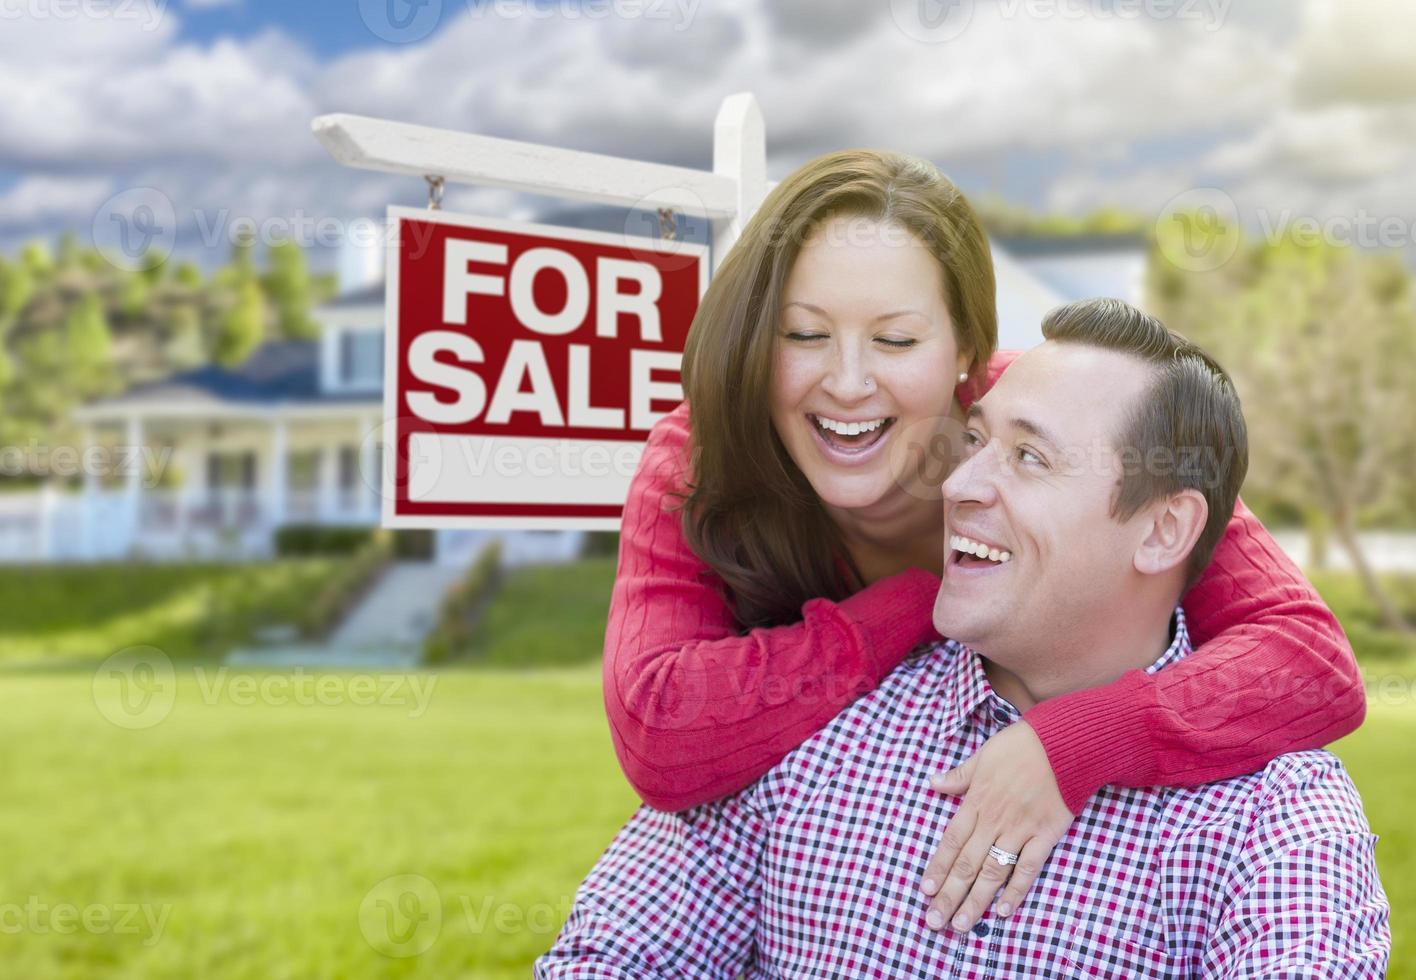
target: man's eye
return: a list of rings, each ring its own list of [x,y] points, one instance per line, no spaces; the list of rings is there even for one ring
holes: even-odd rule
[[[976,449],[982,445],[983,441],[980,436],[971,430],[965,430],[963,434],[963,441],[967,447]]]
[[[1045,461],[1037,454],[1031,450],[1025,447],[1019,447],[1016,452],[1020,462],[1031,464],[1045,466]]]

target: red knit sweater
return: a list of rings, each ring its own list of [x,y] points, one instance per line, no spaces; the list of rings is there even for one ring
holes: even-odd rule
[[[686,402],[654,427],[625,504],[617,577],[611,603],[604,655],[604,693],[613,742],[626,777],[650,806],[670,811],[697,805],[743,789],[885,676],[915,645],[935,638],[931,612],[940,579],[925,570],[911,569],[872,584],[839,603],[813,598],[794,624],[741,633],[717,575],[690,549],[681,532],[678,504],[688,473],[689,406]],[[1332,613],[1253,515],[1240,503],[1203,577],[1182,599],[1196,653],[1153,675],[1135,668],[1110,684],[1048,699],[1023,715],[1040,736],[1068,807],[1075,813],[1102,784],[1193,786],[1256,771],[1281,753],[1321,746],[1358,728],[1366,712],[1365,691],[1350,645]],[[985,391],[1017,353],[1004,351],[991,360]]]

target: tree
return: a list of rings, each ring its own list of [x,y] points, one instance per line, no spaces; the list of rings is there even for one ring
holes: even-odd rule
[[[1398,495],[1416,449],[1416,390],[1409,379],[1410,365],[1416,362],[1416,328],[1410,275],[1397,259],[1324,244],[1287,239],[1240,249],[1231,260],[1210,272],[1187,272],[1154,255],[1150,270],[1151,308],[1171,326],[1211,350],[1233,376],[1245,408],[1250,435],[1250,486],[1299,510],[1316,510],[1318,521],[1327,521],[1388,628],[1403,632],[1411,630],[1369,563],[1357,533],[1363,518]]]
[[[242,363],[263,339],[265,332],[265,301],[258,282],[249,279],[238,288],[236,301],[221,319],[215,339],[213,355],[217,361],[228,367]]]
[[[83,297],[65,321],[63,334],[72,389],[82,397],[108,392],[113,380],[111,338],[108,324],[97,295],[90,293]]]
[[[310,304],[311,284],[307,261],[303,249],[293,240],[271,245],[267,254],[268,271],[264,279],[264,286],[275,307],[281,335],[288,338],[311,339],[317,334],[316,328],[308,313]]]

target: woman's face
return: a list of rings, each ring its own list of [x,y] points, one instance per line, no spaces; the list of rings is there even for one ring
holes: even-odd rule
[[[904,491],[919,463],[919,453],[902,451],[905,435],[915,441],[946,424],[956,379],[969,363],[960,354],[945,298],[942,272],[936,259],[916,237],[898,225],[842,215],[822,224],[804,245],[787,280],[778,319],[771,402],[772,422],[786,449],[826,505],[846,510],[868,509]]]

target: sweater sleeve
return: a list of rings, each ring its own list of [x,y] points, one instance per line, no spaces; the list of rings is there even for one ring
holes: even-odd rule
[[[1188,624],[1197,647],[1191,655],[1153,674],[1133,669],[1111,684],[1048,699],[1024,714],[1042,741],[1066,803],[1076,814],[1100,786],[1193,786],[1255,772],[1283,753],[1320,747],[1359,728],[1366,711],[1365,689],[1351,646],[1332,612],[1241,500],[1201,580],[1183,598]]]
[[[689,547],[681,532],[678,491],[684,489],[687,474],[688,408],[686,403],[654,427],[629,490],[622,521],[619,565],[610,606],[604,653],[604,693],[613,744],[626,776],[647,804],[661,810],[683,810],[743,789],[880,680],[917,644],[938,638],[930,619],[939,579],[928,571],[913,568],[867,587],[839,603],[817,598],[804,604],[800,623],[740,633],[720,579]]]

